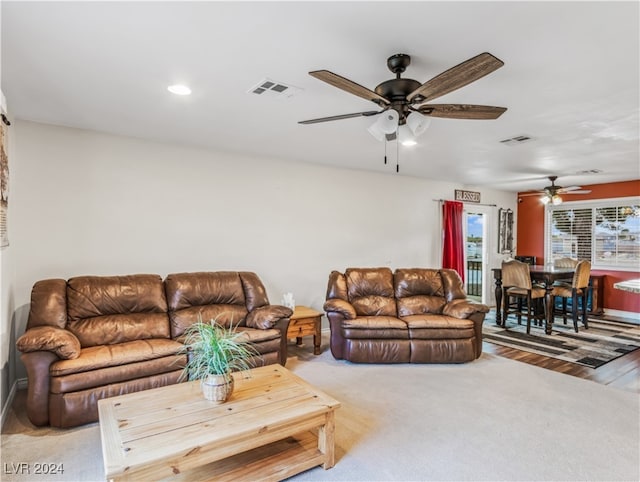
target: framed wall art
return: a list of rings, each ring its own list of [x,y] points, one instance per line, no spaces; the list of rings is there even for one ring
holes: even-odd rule
[[[513,254],[513,211],[510,209],[505,209],[499,208],[499,215],[498,238],[498,253],[503,254]]]
[[[0,123],[0,247],[5,247],[9,245],[8,234],[8,213],[9,191],[9,169],[8,162],[7,129],[9,124],[4,114]]]

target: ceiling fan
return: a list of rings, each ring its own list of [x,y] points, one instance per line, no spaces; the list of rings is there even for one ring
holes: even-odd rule
[[[388,58],[387,67],[397,78],[382,82],[373,91],[339,75],[326,70],[311,71],[310,75],[344,91],[373,102],[382,109],[312,119],[298,122],[302,124],[311,124],[360,117],[374,116],[385,113],[369,131],[380,140],[394,140],[399,127],[408,124],[415,136],[424,131],[428,122],[424,116],[461,119],[496,119],[508,109],[502,107],[462,104],[433,104],[427,103],[433,100],[479,79],[503,66],[504,62],[485,52],[459,64],[423,83],[407,78],[400,78],[402,74],[410,64],[411,60],[410,56],[405,54],[396,54]]]
[[[542,194],[541,198],[540,198],[544,205],[550,202],[555,205],[561,204],[563,201],[559,194],[587,194],[591,192],[591,190],[585,190],[580,186],[573,186],[563,187],[554,184],[558,176],[548,176],[548,178],[551,182],[551,185],[539,190],[522,193],[519,196],[529,196]]]

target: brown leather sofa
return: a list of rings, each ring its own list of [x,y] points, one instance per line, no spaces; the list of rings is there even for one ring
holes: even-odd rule
[[[482,351],[482,325],[485,315],[489,310],[488,306],[467,300],[462,280],[454,270],[442,269],[397,269],[394,273],[388,268],[349,268],[343,274],[335,270],[330,274],[324,308],[329,320],[331,333],[330,345],[333,356],[338,359],[364,363],[459,363],[471,361],[479,357]]]
[[[143,274],[124,276],[83,276],[70,279],[50,279],[37,282],[33,287],[27,329],[17,342],[28,376],[27,414],[33,424],[39,426],[70,427],[98,420],[97,401],[104,398],[177,383],[185,361],[184,355],[177,354],[181,347],[180,338],[188,326],[201,314],[203,320],[215,319],[221,324],[234,326],[252,342],[260,355],[255,361],[257,366],[278,363],[285,365],[287,354],[287,331],[291,309],[270,304],[264,286],[256,274],[248,272],[202,272],[169,274],[164,281],[159,275]]]

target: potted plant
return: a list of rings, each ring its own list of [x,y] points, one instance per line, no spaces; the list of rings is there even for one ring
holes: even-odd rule
[[[251,343],[243,339],[241,332],[234,331],[233,326],[227,327],[221,325],[214,320],[203,322],[200,315],[197,321],[186,330],[182,352],[187,354],[187,363],[184,367],[181,379],[200,380],[204,396],[209,400],[219,403],[226,401],[233,391],[233,371],[247,370],[251,368],[251,357],[260,356]]]

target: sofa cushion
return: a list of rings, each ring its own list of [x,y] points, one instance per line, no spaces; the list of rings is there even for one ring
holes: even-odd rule
[[[397,269],[394,274],[394,291],[396,298],[401,298],[419,295],[424,295],[440,297],[444,297],[444,290],[440,270],[434,269],[423,269],[418,268],[414,269]]]
[[[171,312],[195,306],[216,305],[233,305],[247,307],[242,282],[238,272],[215,272],[174,273],[166,276],[165,283],[168,307]]]
[[[214,320],[225,327],[243,325],[247,314],[246,301],[242,281],[238,272],[202,272],[169,274],[165,280],[165,287],[171,325],[171,335],[173,339],[182,335],[189,326],[198,320],[198,314],[205,321]],[[257,294],[255,302],[259,303]]]
[[[398,317],[403,317],[421,314],[441,314],[445,305],[445,298],[437,296],[419,295],[397,299],[398,313]]]
[[[273,340],[279,340],[281,335],[277,329],[258,329],[247,327],[239,327],[235,330],[243,335],[237,338],[241,341],[245,341],[256,344],[264,341]]]
[[[107,367],[93,370],[89,373],[83,372],[51,377],[50,393],[65,393],[108,385],[170,372],[183,368],[186,364],[186,355],[170,355],[159,358]]]
[[[440,314],[445,304],[444,291],[443,285],[439,270],[433,269],[398,269],[394,274],[394,292],[397,299],[398,312],[398,316],[402,317],[417,314],[424,314],[429,313]]]
[[[248,359],[249,366],[254,367],[263,366],[270,363],[278,363],[279,361],[273,361],[272,354],[278,356],[277,352],[280,350],[281,340],[281,333],[276,329],[257,329],[245,327],[238,327],[237,331],[243,334],[239,339],[247,341],[251,343],[253,348],[259,355],[253,356]]]
[[[349,300],[353,306],[358,316],[396,316],[396,302],[394,297],[393,282],[393,274],[389,268],[348,268],[345,273]]]
[[[252,272],[239,272],[239,274],[242,284],[246,301],[246,307],[248,311],[253,311],[253,310],[270,304],[264,285],[256,274]]]
[[[471,328],[472,330],[474,327],[474,322],[469,319],[459,319],[445,315],[425,314],[423,315],[413,315],[402,317],[402,321],[405,322],[410,330],[419,329],[442,329],[463,330]]]
[[[381,316],[366,316],[353,319],[345,319],[342,323],[341,331],[344,338],[363,339],[369,338],[374,339],[408,339],[407,323],[395,317]]]
[[[160,338],[169,338],[169,316],[165,313],[127,313],[118,315],[109,315],[71,321],[67,325],[67,329],[77,337],[83,348],[101,345],[117,344],[141,339]]]
[[[61,376],[75,373],[88,372],[107,367],[112,367],[164,357],[177,354],[183,345],[170,339],[145,339],[110,345],[104,345],[82,348],[79,358],[57,361],[51,364],[49,372],[51,376]]]
[[[474,324],[472,320],[454,318],[442,315],[413,315],[401,318],[407,323],[409,330],[409,338],[414,339],[436,340],[437,339],[458,339],[475,338]]]
[[[236,305],[209,305],[205,306],[196,306],[169,313],[172,337],[175,339],[183,335],[187,328],[200,319],[205,322],[214,320],[219,324],[226,327],[234,326],[235,327],[244,325],[247,312],[245,306]]]
[[[152,274],[138,274],[140,275],[117,276],[83,276],[69,279],[67,292],[68,314],[69,320],[75,320],[107,315],[126,313],[159,313],[167,311],[167,307],[162,280],[160,276]]]
[[[454,269],[440,269],[441,277],[443,282],[444,294],[447,302],[450,302],[455,299],[466,299],[467,297],[463,282],[459,274]]]
[[[78,337],[83,348],[98,345],[116,344],[146,338],[168,338],[170,334],[167,307],[162,279],[157,275],[140,274],[125,276],[85,276],[68,279],[67,291],[68,322],[66,328]]]

